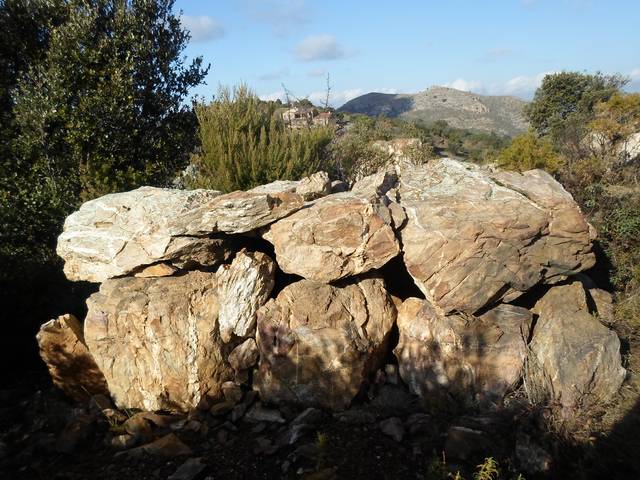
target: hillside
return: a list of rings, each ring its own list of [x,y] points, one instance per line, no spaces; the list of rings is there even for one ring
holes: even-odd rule
[[[488,96],[471,93],[445,87],[435,86],[415,94],[397,94],[369,93],[351,100],[340,107],[339,111],[347,113],[358,113],[373,116],[384,114],[390,117],[400,117],[405,119],[422,120],[428,123],[443,119],[452,126],[459,128],[510,135],[514,135],[525,131],[528,125],[522,114],[522,110],[527,102],[518,98],[507,96]]]

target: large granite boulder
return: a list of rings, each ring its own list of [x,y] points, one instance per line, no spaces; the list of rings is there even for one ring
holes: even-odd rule
[[[302,196],[294,193],[263,193],[235,192],[223,195],[216,191],[198,190],[190,191],[142,187],[133,191],[106,195],[83,204],[80,209],[66,219],[63,232],[58,239],[57,253],[65,260],[64,272],[69,279],[101,282],[109,278],[131,274],[155,263],[168,262],[178,267],[212,266],[228,259],[233,252],[233,242],[221,233],[233,234],[244,233],[260,228],[302,207],[304,202]]]
[[[267,301],[273,288],[276,266],[274,261],[264,253],[241,250],[235,257],[231,264],[221,266],[217,272],[218,300],[220,304],[219,319],[220,334],[223,341],[228,343],[234,336],[242,339],[255,336],[256,311]]]
[[[128,277],[108,280],[87,300],[88,310],[84,330],[87,346],[105,376],[115,404],[121,408],[135,408],[146,410],[188,411],[199,407],[206,408],[212,399],[220,398],[222,383],[233,379],[233,370],[226,359],[235,345],[224,343],[220,337],[218,321],[219,308],[216,273],[193,271],[180,276],[153,278],[138,278]]]
[[[48,369],[54,384],[70,397],[78,401],[88,400],[92,395],[103,394],[108,394],[107,384],[104,377],[84,343],[84,337],[81,324],[75,316],[67,314],[49,321],[42,325],[36,337],[40,350],[40,354]]]
[[[396,309],[385,289],[383,280],[378,278],[356,279],[351,283],[340,286],[329,285],[309,280],[303,280],[289,285],[258,311],[257,343],[260,353],[260,365],[254,377],[254,387],[265,401],[280,403],[291,402],[337,410],[345,409],[362,388],[369,374],[378,368],[388,347],[388,339],[396,317]]]
[[[280,268],[287,273],[299,275],[307,279],[323,282],[330,282],[356,275],[381,267],[400,252],[399,244],[392,227],[392,218],[390,210],[378,200],[361,197],[348,193],[334,194],[320,199],[311,205],[293,214],[274,223],[263,236],[275,246],[276,260]]]
[[[536,304],[533,310],[538,316],[530,346],[531,352],[528,371],[528,385],[535,395],[541,393],[545,398],[558,402],[567,410],[609,400],[617,392],[625,378],[626,372],[621,363],[620,342],[616,334],[603,325],[590,313],[586,293],[581,283],[576,281],[570,284],[552,287]]]
[[[450,394],[464,403],[478,403],[483,406],[499,405],[504,396],[520,379],[527,353],[527,342],[532,322],[532,314],[526,309],[511,305],[502,304],[477,317],[467,314],[443,314],[426,300],[409,298],[399,307],[398,316],[399,342],[394,351],[398,360],[400,375],[412,392],[426,398],[443,397]]]
[[[570,195],[550,175],[538,170],[520,173],[493,173],[473,165],[449,159],[441,159],[424,165],[405,169],[402,173],[397,194],[409,220],[400,232],[406,267],[428,300],[444,312],[458,311],[472,313],[489,304],[512,300],[538,283],[554,283],[594,265],[596,259],[590,246],[595,233],[586,221]]]

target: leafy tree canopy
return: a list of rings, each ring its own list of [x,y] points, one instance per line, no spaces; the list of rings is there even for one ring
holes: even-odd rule
[[[555,138],[561,135],[566,126],[566,122],[572,119],[588,120],[593,111],[594,106],[599,102],[607,100],[629,81],[621,75],[588,74],[577,72],[562,72],[545,76],[540,87],[536,91],[533,101],[525,109],[525,114],[534,130],[540,135],[551,135]]]
[[[186,64],[182,54],[189,38],[173,8],[174,0],[0,0],[0,99],[2,110],[0,136],[0,222],[4,225],[0,237],[0,258],[6,266],[15,262],[38,265],[56,258],[53,250],[64,219],[81,201],[107,193],[134,188],[142,184],[163,185],[169,183],[177,168],[186,163],[194,142],[195,120],[191,108],[183,103],[190,88],[202,82],[207,72],[200,57]]]

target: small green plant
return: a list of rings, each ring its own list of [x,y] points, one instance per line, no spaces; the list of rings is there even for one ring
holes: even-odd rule
[[[474,475],[474,480],[497,480],[499,476],[498,464],[493,457],[487,457],[482,464],[478,465],[476,473]]]

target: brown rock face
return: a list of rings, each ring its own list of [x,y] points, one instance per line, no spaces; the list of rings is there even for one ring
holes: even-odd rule
[[[413,392],[425,398],[448,393],[468,402],[476,400],[483,404],[498,404],[510,388],[519,380],[527,353],[527,341],[532,320],[532,314],[526,309],[510,305],[502,304],[478,317],[463,314],[443,315],[427,301],[409,297],[398,310],[399,344],[394,350],[399,363],[401,376]]]
[[[263,237],[274,245],[278,264],[283,271],[321,282],[328,282],[363,273],[382,266],[401,252],[391,224],[391,216],[387,207],[380,203],[345,193],[332,195],[321,199],[312,205],[293,214],[273,224]]]
[[[531,343],[530,378],[530,384],[550,398],[559,402],[566,408],[592,404],[608,400],[617,392],[625,378],[626,372],[621,365],[620,342],[616,334],[600,323],[589,311],[584,288],[578,281],[568,285],[552,287],[536,305],[534,311],[539,317],[535,326]]]
[[[502,300],[510,301],[540,282],[553,283],[592,266],[595,262],[590,243],[595,234],[568,193],[549,175],[538,170],[519,174],[505,172],[492,174],[475,166],[449,159],[440,159],[424,166],[414,167],[403,172],[398,191],[408,219],[406,225],[400,232],[407,269],[429,301],[446,312],[457,311],[473,313],[484,306]]]
[[[241,344],[236,347],[229,355],[229,362],[236,372],[246,370],[252,367],[257,363],[259,356],[259,352],[255,340],[252,338],[248,338]]]
[[[108,394],[107,384],[103,375],[85,345],[82,327],[77,318],[69,314],[61,316],[42,325],[36,337],[39,345],[41,357],[46,364],[54,384],[70,397],[78,401],[88,400],[92,395],[103,394]]]
[[[137,408],[150,411],[157,410],[186,411],[199,407],[206,407],[210,398],[221,397],[221,384],[233,378],[233,371],[226,359],[233,346],[224,344],[219,336],[218,323],[219,304],[216,294],[216,274],[195,271],[181,276],[154,278],[125,278],[106,280],[97,292],[86,301],[89,309],[85,323],[85,336],[88,347],[105,376],[115,403],[119,408]]]
[[[254,379],[254,386],[260,393],[262,399],[276,403],[292,402],[338,410],[345,409],[362,387],[369,373],[378,368],[387,344],[387,338],[395,321],[396,311],[381,279],[368,278],[340,287],[304,280],[287,286],[275,300],[271,300],[258,311],[258,327],[257,342],[261,357],[259,368]]]

